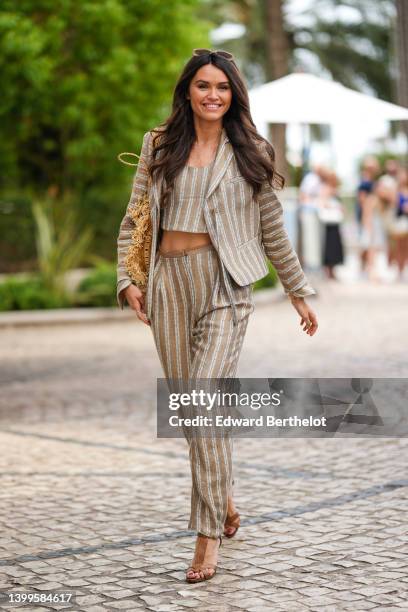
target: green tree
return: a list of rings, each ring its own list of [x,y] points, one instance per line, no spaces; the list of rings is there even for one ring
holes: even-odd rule
[[[334,79],[349,87],[359,90],[367,86],[382,99],[393,100],[394,96],[391,67],[393,58],[393,31],[395,8],[393,0],[377,0],[374,6],[371,0],[319,0],[314,2],[310,16],[312,20],[312,25],[289,29],[293,49],[299,48],[309,51],[317,57],[320,65],[330,73]],[[348,9],[348,17],[344,17],[339,9]]]
[[[306,54],[324,71],[346,86],[359,90],[369,87],[381,98],[396,102],[392,68],[393,58],[393,30],[395,15],[395,0],[379,0],[374,6],[371,0],[315,0],[305,9],[303,18],[294,23],[289,16],[289,2],[285,0],[231,0],[227,3],[220,0],[204,0],[206,5],[212,7],[215,21],[217,25],[227,21],[243,24],[246,30],[241,40],[226,41],[225,48],[236,53],[249,85],[252,86],[282,77],[299,68],[306,69],[302,60]],[[285,124],[270,124],[270,139],[275,145],[278,169],[288,178],[289,169],[285,156]]]
[[[301,52],[306,52],[335,79],[348,86],[358,90],[367,85],[380,97],[389,100],[394,100],[391,69],[393,49],[392,37],[395,14],[395,0],[379,0],[375,3],[370,0],[315,0],[306,8],[304,18],[293,23],[289,16],[289,2],[285,0],[231,0],[227,3],[220,0],[206,0],[207,5],[213,6],[214,19],[217,25],[226,21],[242,23],[247,30],[242,41],[226,41],[227,48],[237,50],[242,68],[247,76],[250,85],[258,84],[281,76],[302,66]]]
[[[3,186],[7,182],[43,189],[53,184],[62,190],[86,188],[97,182],[110,183],[117,174],[116,155],[126,145],[136,149],[146,128],[161,118],[183,60],[197,41],[206,41],[206,24],[198,24],[194,18],[195,0],[177,0],[169,3],[158,0],[61,0],[55,3],[48,0],[3,0],[0,10],[0,69],[2,84],[0,107],[1,126],[0,153]]]
[[[131,185],[132,171],[117,161],[117,154],[122,151],[139,151],[144,132],[163,119],[168,110],[176,77],[191,53],[192,48],[208,44],[209,22],[196,19],[197,0],[80,0],[18,0],[2,0],[0,7],[0,73],[2,88],[0,99],[0,206],[18,219],[18,207],[10,211],[10,204],[23,194],[41,199],[50,189],[54,197],[77,208],[81,212],[80,223],[93,226],[95,233],[94,249],[112,257],[116,229]]]

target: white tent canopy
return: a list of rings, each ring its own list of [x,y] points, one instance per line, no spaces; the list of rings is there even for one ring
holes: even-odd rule
[[[400,120],[408,120],[408,109],[347,88],[341,84],[304,73],[294,73],[253,89],[249,93],[251,110],[255,123],[295,123],[318,124],[332,124],[349,120],[364,122]]]

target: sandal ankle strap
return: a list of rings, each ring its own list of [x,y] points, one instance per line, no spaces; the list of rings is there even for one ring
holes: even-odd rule
[[[237,512],[230,516],[227,515],[224,525],[232,526],[235,527],[238,520],[238,525],[240,522],[240,514]]]

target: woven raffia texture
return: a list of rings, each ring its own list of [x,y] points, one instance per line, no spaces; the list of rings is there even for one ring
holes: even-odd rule
[[[134,224],[134,228],[131,234],[131,241],[125,259],[125,266],[128,273],[131,278],[142,291],[146,291],[150,262],[150,250],[152,238],[152,227],[150,215],[150,208],[148,191],[138,199],[133,208],[130,208],[128,213]]]

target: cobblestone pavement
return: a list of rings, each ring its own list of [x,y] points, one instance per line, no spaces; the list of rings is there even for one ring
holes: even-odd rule
[[[272,611],[408,610],[408,482],[407,469],[408,443],[406,438],[250,439],[235,441],[235,496],[244,521],[235,539],[222,541],[217,576],[196,586],[184,583],[184,572],[192,557],[195,537],[187,531],[190,479],[186,442],[179,439],[157,439],[155,427],[155,380],[162,375],[149,328],[134,320],[88,325],[12,328],[1,331],[2,383],[0,433],[0,591],[74,589],[77,603],[64,609],[94,612],[125,610],[181,611],[189,609],[211,611]],[[260,295],[248,329],[238,374],[243,377],[406,376],[406,340],[408,333],[406,310],[407,285],[371,286],[355,283],[347,285],[326,284],[312,302],[321,322],[318,333],[312,339],[299,330],[297,315],[288,303],[275,294]],[[16,608],[27,611],[51,609],[40,605]]]

